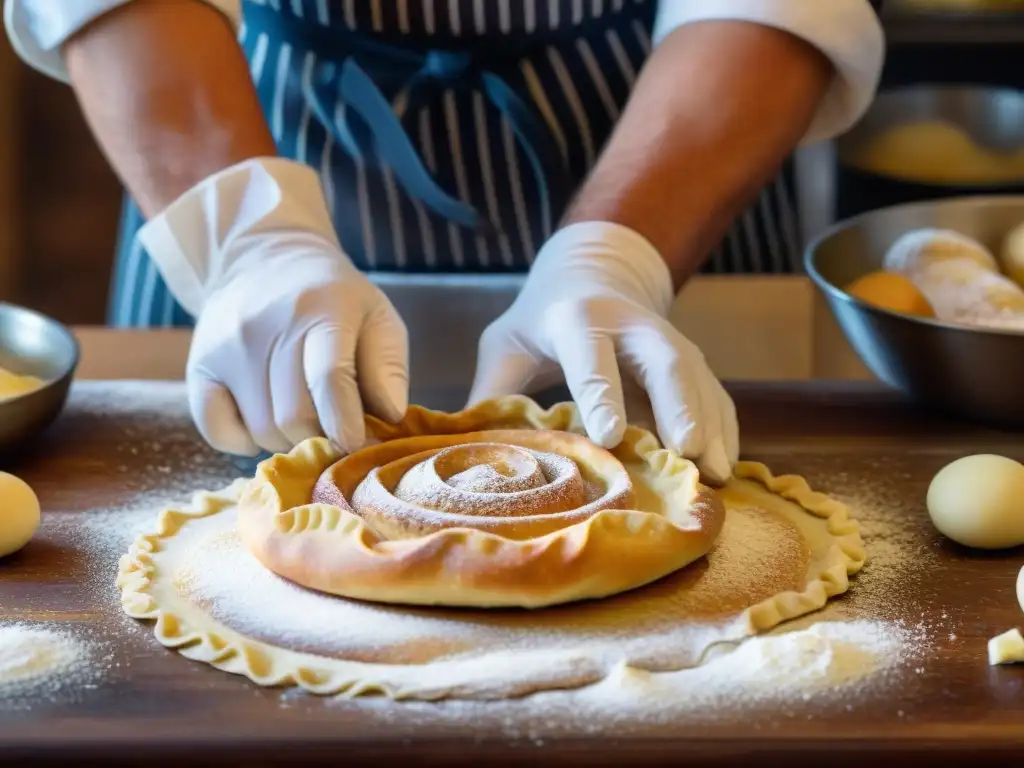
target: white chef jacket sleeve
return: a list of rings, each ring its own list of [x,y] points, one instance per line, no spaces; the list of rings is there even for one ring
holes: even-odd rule
[[[133,0],[4,0],[4,25],[13,48],[20,58],[33,68],[55,79],[67,83],[69,78],[61,50],[64,43],[79,30],[104,14]],[[241,0],[200,0],[223,12],[237,29],[241,15]]]
[[[834,77],[801,144],[830,139],[844,132],[860,119],[871,103],[878,87],[885,56],[884,34],[878,15],[868,0],[659,0],[652,42],[656,46],[670,33],[685,24],[708,20],[740,20],[764,25],[786,31],[814,46],[830,59],[835,69]]]

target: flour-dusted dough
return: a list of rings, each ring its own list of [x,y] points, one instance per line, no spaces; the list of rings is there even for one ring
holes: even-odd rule
[[[990,639],[988,643],[988,655],[990,665],[1024,663],[1024,638],[1019,629],[1015,628]]]
[[[1012,280],[1001,274],[995,257],[983,244],[956,231],[938,228],[921,228],[904,233],[892,244],[882,260],[885,269],[909,278],[927,299],[939,320],[968,325],[995,327],[1024,327],[1024,290]]]
[[[393,425],[368,416],[366,432],[381,441],[342,458],[325,438],[310,439],[261,463],[239,505],[238,534],[249,550],[268,569],[300,585],[335,595],[382,603],[499,608],[537,608],[608,596],[650,584],[704,557],[724,525],[725,509],[715,493],[699,482],[697,466],[661,446],[652,433],[631,425],[617,448],[607,451],[588,440],[578,410],[570,402],[544,409],[527,397],[515,395],[481,403],[455,414],[411,406],[402,421]],[[503,493],[460,490],[440,478],[459,467],[496,475],[510,470],[507,462],[522,464],[532,487]],[[514,472],[496,484],[521,484],[525,479]],[[550,465],[542,472],[534,465],[537,455]],[[412,480],[404,495],[398,488]]]
[[[40,520],[40,506],[36,495],[27,483],[11,474],[0,472],[0,559],[21,549],[27,544],[38,528]]]
[[[989,454],[965,456],[949,464],[936,474],[928,489],[926,503],[932,522],[941,533],[964,546],[987,549],[1001,549],[1024,545],[1024,465],[1006,457]]]
[[[375,634],[368,654],[317,648],[316,641],[284,620],[270,620],[263,635],[230,617],[239,609],[228,600],[220,609],[190,595],[198,553],[214,572],[224,563],[209,563],[210,550],[196,544],[208,541],[220,557],[226,552],[208,539],[206,531],[223,531],[238,540],[235,517],[249,481],[241,479],[219,493],[198,492],[189,505],[161,512],[151,533],[140,536],[121,559],[117,579],[126,615],[151,622],[156,641],[188,658],[267,686],[297,686],[313,694],[352,697],[377,694],[402,700],[485,699],[514,697],[543,690],[577,688],[634,669],[651,670],[653,648],[666,648],[667,658],[656,669],[668,672],[701,664],[712,647],[732,648],[751,636],[817,610],[849,588],[849,578],[863,567],[867,557],[857,523],[843,503],[811,488],[800,475],[773,475],[766,465],[742,460],[720,493],[731,519],[715,546],[744,549],[765,562],[765,570],[777,567],[783,579],[769,578],[763,593],[711,555],[704,569],[665,584],[599,601],[546,611],[489,611],[487,619],[537,641],[508,650],[502,642],[481,649],[460,644],[467,638],[453,638],[452,654],[427,632],[412,658],[408,638],[395,653],[381,653]],[[772,548],[771,537],[744,543],[746,521],[771,518],[795,536],[795,547]],[[594,609],[619,616],[621,623],[598,642],[589,633]],[[336,616],[330,606],[344,599],[303,591],[303,599],[316,599],[318,607],[309,606],[310,621],[320,624],[322,616]],[[402,623],[439,616],[433,609],[376,608],[378,620],[392,613]],[[582,622],[583,635],[562,635],[558,628],[575,621]],[[667,639],[651,612],[673,625]],[[331,625],[330,634],[348,637],[344,623]],[[792,554],[797,554],[798,571],[786,576]],[[467,623],[482,620],[458,609]],[[267,597],[261,592],[253,596],[258,604]]]

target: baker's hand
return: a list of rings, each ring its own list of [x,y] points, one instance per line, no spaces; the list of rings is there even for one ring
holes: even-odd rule
[[[405,326],[390,302],[347,258],[336,239],[316,175],[305,166],[274,158],[248,162],[220,173],[181,198],[142,232],[143,243],[160,267],[174,296],[198,318],[186,370],[190,408],[198,430],[212,446],[227,453],[252,456],[260,451],[285,452],[306,438],[324,435],[345,452],[357,449],[365,440],[364,410],[391,422],[400,419],[408,404],[408,340]]]
[[[535,391],[565,380],[592,441],[610,449],[621,441],[627,424],[621,371],[633,378],[647,394],[662,444],[695,462],[706,482],[721,483],[730,477],[740,449],[735,405],[708,366],[700,350],[671,325],[667,316],[674,297],[670,273],[661,256],[642,236],[627,228],[600,221],[571,225],[556,233],[540,251],[522,290],[511,307],[487,328],[479,342],[477,371],[469,403],[500,396]]]

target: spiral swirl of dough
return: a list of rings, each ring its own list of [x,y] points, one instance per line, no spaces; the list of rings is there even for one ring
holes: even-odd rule
[[[319,479],[313,491],[313,502],[339,505],[362,517],[373,529],[388,539],[402,539],[425,535],[444,528],[465,527],[519,539],[546,534],[589,518],[601,510],[627,508],[634,501],[630,477],[614,455],[576,434],[539,430],[496,430],[458,435],[425,436],[395,440],[368,447],[341,460]]]

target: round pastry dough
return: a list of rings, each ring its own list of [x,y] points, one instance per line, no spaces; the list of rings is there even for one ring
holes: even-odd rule
[[[266,568],[300,585],[331,594],[376,602],[427,605],[533,608],[612,595],[651,583],[701,558],[710,549],[723,525],[725,509],[714,491],[700,484],[695,465],[662,447],[650,433],[631,426],[619,447],[610,452],[587,440],[577,411],[570,402],[546,411],[527,398],[517,396],[483,403],[462,413],[448,414],[413,406],[398,426],[367,418],[368,431],[380,442],[343,458],[322,438],[306,440],[289,453],[262,462],[239,505],[238,529],[241,540]]]
[[[987,549],[1000,549],[1018,546],[1024,543],[1024,465],[1006,457],[989,454],[980,454],[961,458],[949,464],[934,476],[927,493],[927,506],[932,522],[941,533],[964,546]]]
[[[1024,611],[1024,569],[1023,567],[1018,575],[1016,586],[1016,590],[1018,601],[1021,607],[1022,611]]]
[[[39,527],[40,519],[40,506],[36,495],[29,485],[17,477],[0,471],[0,559],[21,549],[28,543]]]
[[[517,698],[537,691],[571,689],[605,680],[613,696],[621,684],[666,672],[694,667],[750,637],[822,608],[833,597],[843,594],[867,557],[857,523],[843,503],[812,487],[799,474],[774,475],[765,464],[740,460],[731,478],[715,492],[727,509],[726,522],[707,558],[649,587],[602,600],[539,611],[475,611],[471,609],[396,610],[303,589],[263,568],[241,543],[237,523],[244,478],[216,491],[197,491],[189,503],[161,510],[149,531],[137,537],[119,563],[117,582],[125,614],[151,623],[155,641],[187,658],[272,688],[297,687],[311,694],[348,697],[378,695],[405,700]]]

